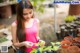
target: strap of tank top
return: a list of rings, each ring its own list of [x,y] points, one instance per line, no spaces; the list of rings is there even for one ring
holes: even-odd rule
[[[37,19],[35,17],[34,19],[34,23],[37,23]]]

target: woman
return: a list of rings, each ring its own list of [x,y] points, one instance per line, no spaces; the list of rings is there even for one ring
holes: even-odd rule
[[[33,7],[30,2],[31,1],[26,0],[24,1],[20,1],[17,6],[17,18],[16,22],[12,23],[12,27],[11,30],[12,28],[12,33],[13,45],[20,50],[20,53],[25,53],[23,52],[30,53],[34,46],[34,45],[38,43],[40,38],[39,39],[38,33],[39,35],[39,20],[35,18],[34,19]]]

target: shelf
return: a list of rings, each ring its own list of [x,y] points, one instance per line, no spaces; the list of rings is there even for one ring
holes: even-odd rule
[[[19,2],[13,1],[9,1],[11,2],[6,2],[0,3],[0,7],[6,6],[9,5],[17,4]]]

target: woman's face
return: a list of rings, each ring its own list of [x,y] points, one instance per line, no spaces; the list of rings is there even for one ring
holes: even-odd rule
[[[24,19],[27,19],[25,20],[32,18],[33,16],[33,9],[25,9],[27,8],[23,9],[23,15]]]

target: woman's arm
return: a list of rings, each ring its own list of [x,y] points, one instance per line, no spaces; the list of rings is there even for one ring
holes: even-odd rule
[[[17,37],[16,34],[16,26],[17,28],[16,23],[13,23],[11,26],[12,39],[13,43],[14,46],[19,48],[20,47],[24,46],[28,48],[29,48],[33,45],[32,42],[25,41],[21,42],[19,42]]]
[[[13,44],[15,47],[19,47],[24,46],[23,42],[19,43],[19,42],[16,35],[16,23],[14,23],[11,25],[11,29],[12,37]]]
[[[40,25],[40,21],[37,19],[36,18],[37,24],[37,29],[38,27],[37,35],[37,39],[39,42],[40,38],[39,35]]]
[[[42,42],[42,45],[40,46],[44,46],[45,45],[45,41],[41,40],[39,36],[40,26],[40,22],[37,18],[37,29],[38,27],[37,38],[38,42]]]
[[[38,27],[37,37],[38,41],[42,41],[39,36],[40,26],[40,21],[37,19],[36,18],[37,22],[37,29]]]

